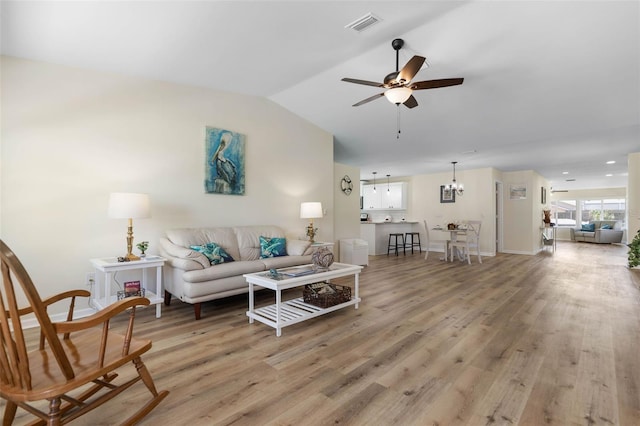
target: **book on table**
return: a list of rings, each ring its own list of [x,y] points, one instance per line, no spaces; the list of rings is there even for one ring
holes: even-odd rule
[[[140,288],[141,290],[140,281],[129,281],[124,283],[124,287],[125,295],[128,296],[136,295],[140,294]]]

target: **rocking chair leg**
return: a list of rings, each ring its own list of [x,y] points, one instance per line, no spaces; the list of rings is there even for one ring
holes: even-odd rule
[[[61,425],[61,410],[60,412],[61,398],[57,397],[50,400],[49,407],[49,411],[47,425],[50,426],[57,426]]]
[[[3,425],[6,426],[10,426],[13,422],[17,409],[17,405],[14,403],[10,401],[6,401],[6,403],[3,420]]]
[[[133,359],[133,361],[140,377],[149,390],[154,396],[153,398],[125,422],[124,425],[135,425],[160,403],[169,393],[169,392],[165,390],[158,393],[155,387],[153,380],[146,367],[140,358]]]

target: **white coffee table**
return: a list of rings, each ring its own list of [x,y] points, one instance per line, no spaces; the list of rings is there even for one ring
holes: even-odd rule
[[[282,328],[291,325],[352,305],[357,309],[360,301],[359,294],[359,275],[363,266],[333,263],[328,271],[321,272],[295,277],[291,277],[280,274],[278,278],[273,278],[270,271],[243,275],[249,286],[249,309],[246,314],[249,318],[249,324],[257,320],[276,329],[276,335],[280,337]],[[283,302],[281,292],[287,289],[298,287],[313,283],[325,281],[336,278],[349,276],[354,275],[354,293],[352,299],[346,302],[326,308],[322,308],[317,306],[305,303],[302,297],[289,300]],[[254,284],[275,291],[276,300],[275,304],[255,309],[254,304]],[[285,268],[277,270],[280,272],[294,268]]]

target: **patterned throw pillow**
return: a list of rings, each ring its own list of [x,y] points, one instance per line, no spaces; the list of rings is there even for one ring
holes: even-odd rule
[[[612,225],[607,224],[603,224],[600,229],[614,229],[610,226]]]
[[[225,250],[214,242],[210,242],[199,246],[197,245],[190,246],[190,248],[201,253],[209,259],[211,265],[215,265],[227,262],[233,262],[234,260]]]
[[[267,258],[283,256],[287,256],[286,247],[286,239],[284,238],[274,237],[272,238],[260,236],[259,238],[261,251],[260,258]]]
[[[595,225],[594,223],[590,223],[588,224],[583,224],[581,228],[581,231],[590,232],[594,232],[595,230]]]

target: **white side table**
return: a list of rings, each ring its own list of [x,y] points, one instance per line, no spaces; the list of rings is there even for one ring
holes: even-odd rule
[[[145,297],[149,299],[151,303],[156,305],[156,317],[161,318],[161,307],[163,300],[161,296],[162,292],[162,268],[166,260],[158,256],[148,256],[145,260],[122,262],[118,262],[116,257],[92,259],[90,261],[96,270],[95,293],[92,300],[93,306],[98,310],[106,308],[109,304],[114,303],[117,299],[117,295],[111,295],[111,286],[112,274],[119,271],[142,269],[142,286],[145,290]],[[156,268],[156,287],[154,291],[147,287],[147,273],[150,268]],[[101,272],[104,277],[104,282],[100,278]]]

